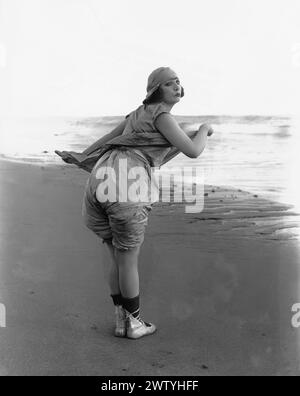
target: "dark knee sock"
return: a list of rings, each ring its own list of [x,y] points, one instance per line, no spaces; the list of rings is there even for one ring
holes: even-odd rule
[[[123,308],[130,313],[133,317],[138,318],[139,318],[140,312],[140,299],[139,295],[133,298],[124,298],[123,296]]]
[[[115,295],[111,295],[111,296],[113,300],[114,305],[117,306],[122,306],[123,304],[123,299],[121,294],[117,294]]]

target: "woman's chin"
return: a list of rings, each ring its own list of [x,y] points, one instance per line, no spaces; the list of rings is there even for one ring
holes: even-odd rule
[[[173,105],[174,105],[179,102],[180,102],[180,99],[182,98],[178,97],[174,97],[176,98],[172,98],[168,103],[168,104]]]

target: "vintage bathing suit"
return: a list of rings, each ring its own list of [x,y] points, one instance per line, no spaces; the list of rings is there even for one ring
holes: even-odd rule
[[[133,202],[129,200],[121,202],[119,189],[116,187],[117,195],[115,202],[108,201],[102,202],[98,187],[101,181],[98,176],[108,167],[114,170],[117,177],[116,183],[118,187],[118,179],[126,177],[123,167],[119,168],[120,160],[127,160],[127,170],[137,167],[143,167],[146,175],[142,180],[149,188],[151,184],[158,194],[158,187],[151,175],[151,167],[160,167],[180,153],[155,127],[155,121],[160,114],[169,112],[162,103],[141,106],[127,116],[127,123],[122,135],[96,149],[90,154],[79,161],[76,165],[92,173],[86,184],[82,208],[82,212],[86,226],[98,235],[105,242],[110,240],[117,249],[126,250],[139,246],[143,243],[145,228],[148,223],[148,215],[152,208],[152,204],[158,200],[150,194],[150,188],[146,199],[142,202]],[[128,190],[134,181],[128,183]]]

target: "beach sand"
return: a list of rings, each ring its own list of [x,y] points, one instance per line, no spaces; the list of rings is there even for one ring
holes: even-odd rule
[[[105,247],[83,224],[81,216],[81,204],[87,173],[72,166],[41,166],[0,161],[0,213],[1,221],[0,302],[6,306],[6,328],[0,328],[0,375],[281,375],[300,375],[299,348],[299,331],[291,326],[292,305],[299,302],[299,216],[292,208],[231,187],[206,186],[205,209],[202,213],[186,214],[183,203],[156,203],[151,213],[140,257],[140,272],[142,315],[144,319],[158,324],[158,333],[136,341],[116,338],[113,334],[114,310],[104,276],[103,265],[106,261]]]

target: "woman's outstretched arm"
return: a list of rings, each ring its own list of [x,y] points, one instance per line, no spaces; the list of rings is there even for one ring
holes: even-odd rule
[[[176,156],[182,152],[181,150],[176,147],[172,147],[171,149],[164,159],[161,165],[162,166],[168,162]],[[188,137],[192,140],[195,138],[199,131],[200,130],[183,130]]]
[[[123,132],[125,128],[127,122],[126,118],[115,128],[109,133],[99,139],[81,153],[88,155],[111,140],[118,136],[122,135]]]
[[[207,136],[211,136],[213,132],[212,128],[208,124],[204,124],[199,127],[199,129],[195,135],[191,133],[185,133],[180,127],[173,116],[167,113],[163,113],[159,115],[156,121],[156,125],[158,129],[171,144],[187,156],[191,158],[196,158],[200,156],[204,149],[206,145],[207,140]],[[191,139],[190,136],[194,136]]]

